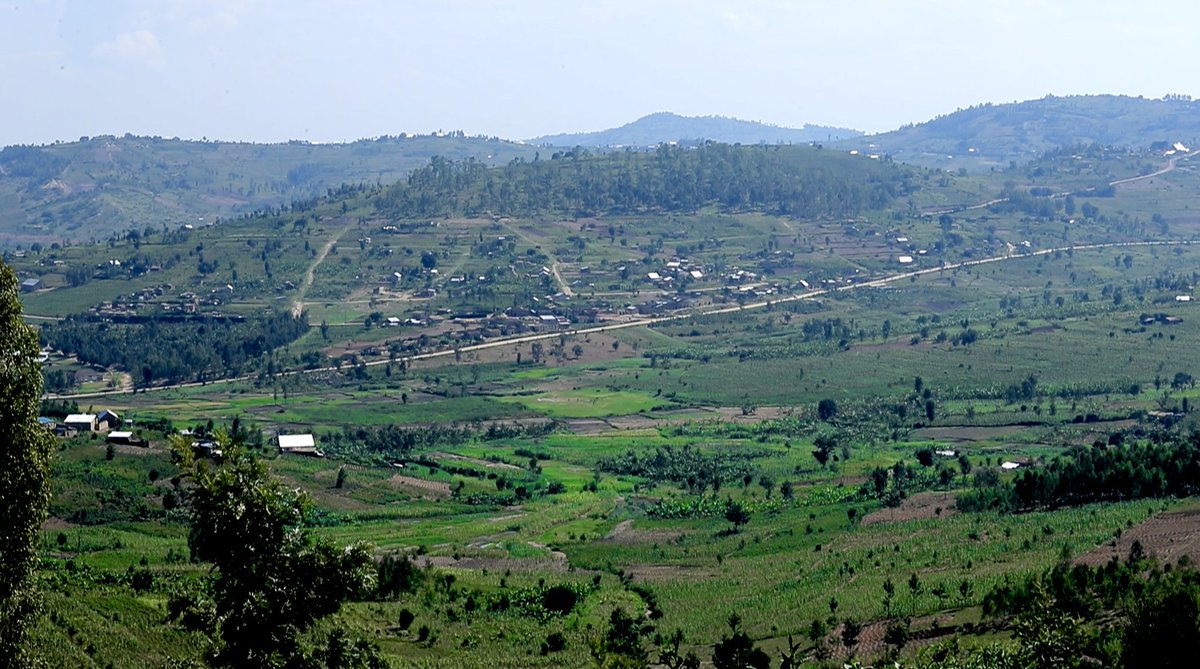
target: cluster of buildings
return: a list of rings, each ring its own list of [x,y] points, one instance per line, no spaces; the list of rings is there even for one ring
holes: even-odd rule
[[[82,433],[102,433],[108,435],[108,441],[116,443],[134,443],[138,441],[131,432],[117,430],[122,426],[123,420],[116,412],[106,409],[96,413],[69,414],[60,421],[47,417],[39,417],[37,420],[40,425],[52,431],[59,437],[70,437]]]
[[[703,268],[686,258],[672,258],[660,269],[648,272],[646,276],[646,280],[663,289],[673,288],[681,282],[686,283],[703,280],[705,276]]]

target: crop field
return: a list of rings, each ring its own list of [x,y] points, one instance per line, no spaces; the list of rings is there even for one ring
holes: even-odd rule
[[[1043,170],[990,176],[913,171],[908,196],[848,215],[806,217],[710,205],[679,212],[645,206],[608,214],[588,210],[391,217],[378,190],[319,200],[310,208],[231,220],[218,227],[118,235],[105,245],[63,245],[8,260],[44,286],[23,296],[26,313],[59,341],[120,330],[127,362],[104,366],[81,351],[52,351],[46,369],[58,385],[47,414],[115,410],[148,446],[108,445],[98,433],[59,436],[51,517],[43,528],[40,577],[50,612],[35,634],[39,650],[59,665],[137,667],[201,659],[209,641],[179,614],[180,597],[207,582],[209,566],[191,560],[187,504],[192,485],[177,453],[211,440],[254,454],[288,490],[301,490],[312,503],[302,529],[340,546],[363,543],[379,566],[398,558],[416,574],[400,591],[361,592],[305,636],[310,641],[337,629],[370,641],[400,667],[585,667],[614,610],[622,609],[707,659],[737,613],[742,629],[774,659],[796,638],[812,659],[831,646],[834,658],[913,655],[915,645],[884,643],[885,628],[901,620],[926,642],[958,636],[967,647],[1008,638],[1006,625],[984,605],[988,595],[1062,564],[1104,564],[1142,550],[1173,564],[1197,554],[1195,502],[1162,492],[1020,504],[1027,480],[1073,458],[1178,443],[1197,427],[1200,252],[1200,226],[1189,208],[1197,177],[1190,165],[1101,194],[1083,189],[1148,172],[1159,156],[1121,154],[1082,176],[1063,155],[1047,158]],[[277,434],[312,433],[322,458],[277,453]],[[156,358],[136,356],[181,324],[196,324],[194,336]],[[220,346],[226,356],[167,377],[151,369]],[[296,332],[277,339],[237,329],[282,322]],[[859,650],[837,639],[856,622],[866,626]],[[546,607],[548,592],[566,592],[571,606]],[[995,494],[993,506],[969,504]]]

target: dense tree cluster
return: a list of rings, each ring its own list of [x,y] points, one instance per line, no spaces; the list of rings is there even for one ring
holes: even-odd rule
[[[685,486],[690,490],[702,490],[711,485],[716,491],[723,483],[741,480],[751,475],[753,469],[752,460],[762,454],[751,451],[741,451],[734,453],[705,454],[687,445],[677,449],[668,445],[647,454],[640,454],[630,449],[623,456],[602,460],[599,467],[604,471],[624,475],[640,476],[655,481],[669,481]]]
[[[433,424],[428,426],[404,427],[389,425],[376,427],[346,426],[340,431],[330,432],[322,436],[322,443],[327,450],[344,458],[364,457],[407,458],[418,450],[465,442],[475,435],[470,428],[451,425]]]
[[[652,153],[629,152],[592,156],[581,150],[555,155],[555,160],[515,161],[504,167],[490,169],[473,160],[458,162],[437,158],[377,198],[378,209],[394,218],[495,214],[527,216],[540,214],[591,215],[653,211],[692,211],[712,205],[730,211],[753,210],[806,218],[844,217],[883,207],[914,190],[916,172],[910,168],[847,156],[804,146],[735,146],[711,143],[695,149],[664,145]]]
[[[1114,560],[1098,567],[1063,562],[1045,573],[1018,583],[1001,585],[985,596],[983,604],[986,616],[1025,616],[1040,609],[1061,620],[1074,621],[1079,630],[1070,637],[1072,647],[1064,649],[1066,655],[1075,659],[1059,666],[1078,666],[1079,658],[1089,658],[1109,667],[1193,667],[1195,662],[1189,651],[1200,639],[1200,573],[1188,568],[1165,567],[1145,558],[1136,542],[1127,561]],[[1094,629],[1084,629],[1079,621],[1101,621]]]
[[[171,382],[235,374],[246,371],[262,356],[297,339],[308,330],[307,317],[295,318],[283,311],[243,319],[201,318],[185,321],[147,320],[131,323],[115,323],[94,317],[80,316],[45,325],[41,330],[43,343],[55,349],[76,355],[81,361],[106,367],[119,367],[132,373],[136,383],[146,384],[163,380]]]
[[[994,477],[979,477],[975,488],[960,495],[957,504],[962,510],[1017,510],[1153,497],[1188,496],[1200,493],[1200,433],[1189,437],[1158,444],[1097,444],[1091,447],[1074,447],[1066,456],[1053,460],[1042,467],[1023,470],[1009,483],[998,482]]]

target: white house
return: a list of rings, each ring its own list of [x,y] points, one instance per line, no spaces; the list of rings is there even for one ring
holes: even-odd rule
[[[278,446],[280,454],[292,454],[305,455],[319,457],[324,457],[324,453],[315,446],[315,440],[313,434],[298,434],[290,435],[280,434],[278,437]]]
[[[89,432],[96,431],[97,427],[97,416],[94,414],[73,414],[67,416],[63,423],[65,427],[78,431],[85,431]]]

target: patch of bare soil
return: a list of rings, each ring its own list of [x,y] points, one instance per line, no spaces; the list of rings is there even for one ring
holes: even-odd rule
[[[681,579],[700,581],[715,578],[717,573],[712,569],[696,566],[659,564],[655,563],[632,564],[624,569],[625,573],[633,579],[643,581],[677,581]]]
[[[474,557],[470,556],[455,558],[451,556],[420,556],[414,561],[418,566],[425,567],[430,566],[477,570],[499,571],[510,570],[518,572],[544,573],[548,572],[557,573],[566,572],[569,566],[566,560],[551,556],[544,558],[532,558]]]
[[[1193,563],[1200,563],[1200,508],[1159,514],[1123,531],[1120,537],[1109,541],[1078,558],[1077,562],[1090,565],[1102,565],[1114,558],[1121,560],[1127,559],[1134,541],[1139,542],[1147,555],[1157,557],[1161,562],[1174,563],[1186,555]]]
[[[450,487],[448,483],[443,482],[431,481],[419,478],[396,474],[391,477],[390,482],[399,486],[418,490],[440,496],[448,496],[450,493]]]
[[[520,467],[506,463],[500,463],[444,452],[432,452],[429,457],[436,458],[441,458],[472,463],[486,468],[495,469],[504,469],[522,471]]]
[[[633,519],[621,521],[600,541],[604,543],[627,545],[665,543],[674,541],[683,533],[679,532],[637,530],[633,528]]]
[[[114,452],[121,455],[146,456],[157,453],[157,451],[149,447],[144,447],[118,444],[114,444]]]
[[[926,492],[914,495],[903,500],[900,506],[896,508],[885,508],[874,511],[863,518],[861,524],[865,526],[887,522],[901,522],[950,516],[957,513],[955,506],[956,500],[955,492]]]
[[[1018,425],[1003,425],[999,426],[956,426],[934,427],[926,428],[913,432],[916,439],[958,442],[972,442],[992,440],[1026,430],[1030,426]]]
[[[43,522],[41,527],[43,531],[47,531],[62,530],[77,527],[76,525],[60,518],[50,517]]]
[[[958,627],[938,625],[936,619],[931,617],[915,618],[911,624],[909,640],[906,649],[920,648],[958,632]],[[854,651],[858,657],[870,657],[882,655],[889,649],[884,640],[889,620],[879,620],[864,624]],[[845,647],[838,643],[833,646],[833,657],[840,660],[849,658],[850,654]],[[832,634],[833,639],[839,639],[843,627],[839,625]]]
[[[593,435],[600,434],[611,431],[613,427],[608,421],[601,419],[570,419],[565,421],[569,429],[574,433],[580,435]]]

